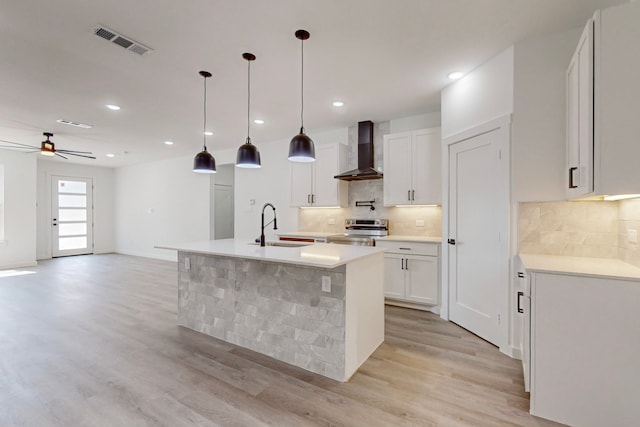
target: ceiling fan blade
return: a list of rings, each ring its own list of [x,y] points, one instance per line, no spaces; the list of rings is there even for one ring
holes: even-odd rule
[[[56,151],[57,151],[69,154],[77,153],[80,154],[92,154],[92,152],[82,151],[70,150],[60,149],[56,149]]]
[[[33,152],[38,151],[40,150],[34,147],[32,148],[30,147],[14,146],[6,145],[0,145],[0,148],[14,150],[19,150],[25,152]]]
[[[86,158],[92,159],[96,159],[96,157],[92,156],[85,155],[81,154],[77,154],[72,152],[65,152],[64,154],[76,156]]]
[[[64,159],[68,159],[68,158],[56,152],[54,153],[57,157],[58,156]]]
[[[40,149],[41,148],[36,146],[24,144],[11,141],[0,139],[0,142],[11,144],[15,146],[31,148],[38,149]]]

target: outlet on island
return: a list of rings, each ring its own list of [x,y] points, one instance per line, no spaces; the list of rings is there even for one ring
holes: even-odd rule
[[[424,227],[425,225],[425,221],[421,219],[417,219],[415,225],[416,223],[416,227]]]
[[[325,292],[331,292],[331,277],[329,276],[322,276],[322,291]]]

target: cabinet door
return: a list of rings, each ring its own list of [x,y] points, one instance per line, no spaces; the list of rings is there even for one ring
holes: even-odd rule
[[[291,206],[293,207],[310,206],[312,190],[311,189],[312,185],[313,165],[312,163],[304,163],[290,162],[291,180]]]
[[[414,132],[413,136],[412,153],[412,169],[413,173],[412,186],[412,204],[419,204],[423,205],[434,204],[441,204],[441,140],[439,128],[432,128]]]
[[[313,206],[340,206],[338,191],[340,181],[333,177],[342,171],[337,171],[338,159],[338,147],[336,143],[329,145],[316,145],[315,151],[316,153],[316,160],[314,163],[315,172],[314,170],[313,201]]]
[[[405,256],[397,254],[384,254],[384,269],[385,273],[384,282],[385,297],[397,299],[405,299],[405,271],[403,268]]]
[[[405,256],[406,292],[406,300],[418,303],[436,305],[439,303],[439,274],[438,257],[418,256]]]
[[[407,132],[400,134],[385,135],[383,143],[384,157],[383,156],[384,172],[384,206],[403,205],[411,204],[410,196],[411,186],[411,155],[412,133]]]
[[[586,26],[567,70],[567,197],[572,198],[580,197],[592,193],[594,189],[593,128],[593,114],[594,110],[593,97],[593,22],[591,19]]]

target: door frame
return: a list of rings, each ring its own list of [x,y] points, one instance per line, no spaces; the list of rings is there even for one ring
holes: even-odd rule
[[[507,184],[503,187],[505,192],[505,217],[507,222],[503,228],[505,234],[504,263],[504,281],[503,286],[504,294],[501,299],[504,309],[504,319],[500,325],[500,339],[498,345],[501,352],[511,355],[511,348],[509,344],[509,333],[512,328],[512,309],[509,296],[511,271],[512,267],[510,261],[512,253],[511,200],[511,154],[510,156],[512,114],[507,114],[442,139],[442,234],[443,238],[441,254],[441,318],[449,321],[449,301],[450,297],[449,272],[449,255],[447,239],[450,234],[449,220],[450,192],[449,172],[450,152],[450,146],[463,141],[489,132],[496,131],[501,144],[502,158],[506,159],[501,172]]]

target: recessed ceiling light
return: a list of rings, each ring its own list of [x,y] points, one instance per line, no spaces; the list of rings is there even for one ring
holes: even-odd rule
[[[171,141],[164,141],[164,144],[167,145],[172,145],[175,143]]]
[[[456,80],[461,78],[464,74],[462,72],[456,71],[448,74],[448,78],[452,80]]]
[[[106,154],[106,157],[112,158],[115,157],[115,154],[109,153],[110,154]]]
[[[264,120],[260,119],[256,119],[255,118],[254,123],[259,124],[264,124],[265,122]]]
[[[106,106],[108,109],[116,111],[121,109],[121,107],[117,105],[111,104],[107,104]]]
[[[205,130],[204,135],[208,136],[212,136],[213,134],[214,133],[210,131],[206,131]]]
[[[340,107],[344,106],[344,102],[340,101],[335,101],[331,104],[335,107]]]

